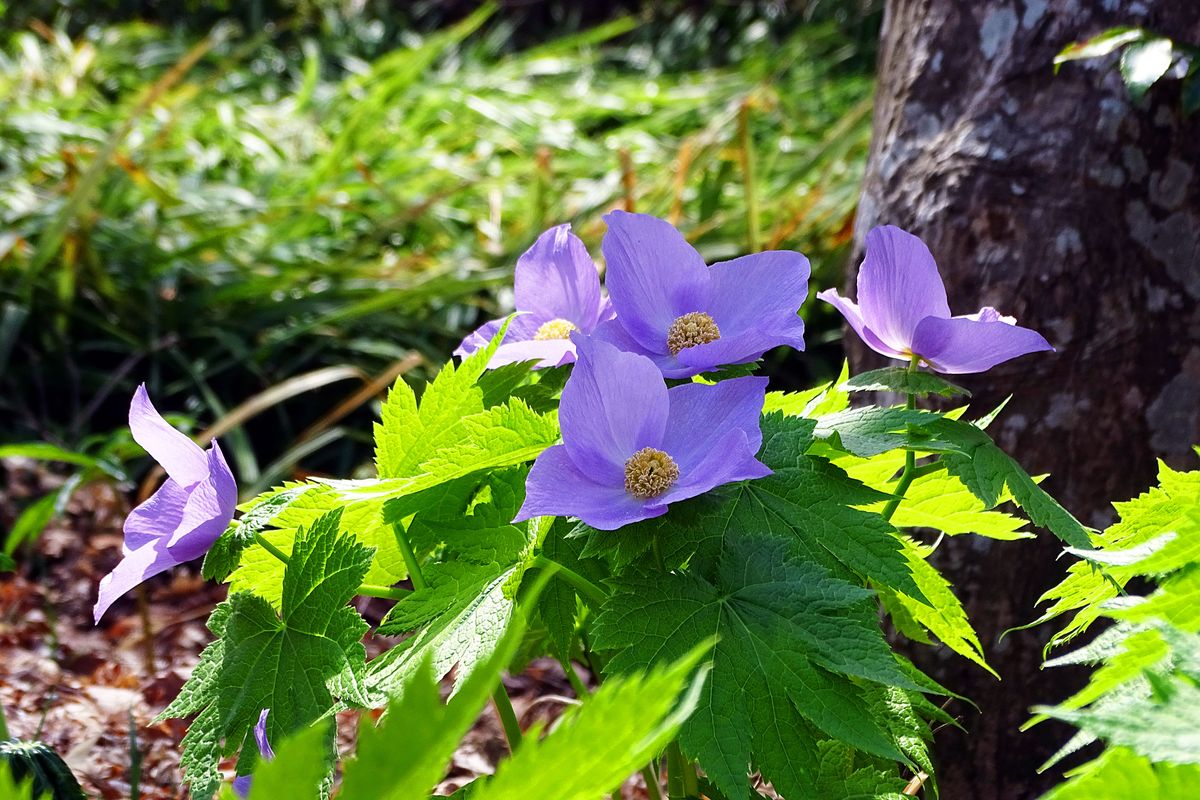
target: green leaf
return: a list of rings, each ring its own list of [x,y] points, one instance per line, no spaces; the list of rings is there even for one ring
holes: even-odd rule
[[[205,556],[202,571],[203,578],[224,582],[238,565],[243,550],[254,542],[256,534],[261,533],[270,524],[301,495],[315,487],[310,484],[300,484],[269,493],[257,499],[239,519],[232,522],[216,541]]]
[[[375,425],[376,465],[380,478],[406,477],[417,474],[422,463],[448,446],[458,443],[458,424],[465,417],[485,410],[483,389],[476,385],[504,334],[503,328],[487,347],[473,354],[456,367],[453,361],[448,362],[426,388],[419,406],[415,394],[401,376],[393,386],[382,407],[382,422]]]
[[[885,391],[913,395],[920,397],[935,394],[945,397],[971,396],[967,390],[948,381],[933,373],[920,371],[915,372],[899,367],[890,367],[870,371],[856,375],[841,384],[839,388],[852,392],[872,391],[877,392]]]
[[[1089,709],[1072,711],[1061,708],[1041,709],[1047,715],[1076,725],[1085,733],[1104,739],[1113,745],[1125,747],[1152,760],[1186,764],[1200,764],[1200,726],[1196,726],[1196,709],[1200,707],[1200,689],[1192,681],[1180,678],[1159,681],[1157,688],[1168,693],[1166,698],[1158,702],[1139,705],[1136,709],[1124,708],[1113,709],[1097,705]]]
[[[567,660],[572,652],[580,599],[573,585],[563,579],[553,579],[539,598],[538,612],[546,626],[557,655]],[[564,519],[556,518],[542,544],[541,554],[553,561],[579,574],[596,584],[600,584],[608,575],[601,560],[583,557],[583,549],[587,540],[579,537],[569,537],[570,525]]]
[[[1140,99],[1169,69],[1174,59],[1173,42],[1165,37],[1157,37],[1131,44],[1123,53],[1120,64],[1121,73],[1127,88],[1135,101]]]
[[[1107,55],[1127,44],[1145,39],[1148,34],[1142,28],[1114,27],[1086,40],[1073,43],[1058,53],[1054,59],[1056,71],[1061,64],[1069,61],[1089,59]]]
[[[1154,763],[1125,748],[1109,748],[1097,759],[1073,771],[1069,781],[1056,787],[1044,796],[1042,800],[1193,800],[1200,781],[1200,767],[1192,764],[1177,765],[1164,763]]]
[[[495,776],[471,796],[473,800],[522,800],[533,797],[560,800],[597,800],[622,783],[629,775],[643,767],[669,743],[696,706],[707,671],[701,669],[684,696],[680,696],[700,660],[708,654],[713,642],[703,642],[682,658],[643,674],[637,673],[608,680],[578,708],[569,709],[548,736],[541,740],[532,735],[512,758],[500,764]]]
[[[980,641],[962,605],[952,591],[950,584],[926,559],[930,551],[911,540],[904,539],[904,550],[914,579],[927,601],[921,601],[893,589],[880,589],[888,595],[889,605],[898,604],[904,608],[908,615],[956,653],[974,662],[999,678],[996,672],[987,664]]]
[[[848,800],[905,800],[905,795],[900,793],[907,783],[898,777],[893,770],[881,769],[877,761],[840,742],[830,740],[819,743],[819,771],[815,781],[813,796],[821,798],[836,798]]]
[[[899,448],[931,452],[959,452],[960,448],[954,442],[932,437],[929,427],[944,419],[940,415],[930,412],[899,407],[888,408],[868,406],[861,408],[852,408],[818,418],[814,433],[815,438],[828,441],[835,447],[847,453],[862,457],[870,457]]]
[[[758,769],[783,795],[805,796],[818,771],[818,731],[890,760],[905,760],[882,721],[872,714],[863,681],[918,688],[901,666],[882,637],[870,591],[835,578],[820,566],[798,558],[785,540],[738,532],[727,534],[715,578],[711,581],[694,574],[630,574],[611,581],[615,591],[593,624],[594,646],[614,652],[606,672],[623,675],[680,657],[711,635],[719,640],[708,662],[712,669],[697,711],[681,730],[680,741],[727,797],[745,796],[747,770]]]
[[[427,797],[432,786],[445,774],[446,766],[463,737],[472,726],[487,699],[498,684],[500,672],[512,659],[525,633],[525,619],[518,613],[506,634],[496,645],[488,659],[477,666],[449,701],[443,706],[433,668],[428,660],[417,665],[395,689],[394,696],[380,725],[374,727],[365,716],[360,723],[356,758],[345,764],[343,785],[337,800],[404,800]]]
[[[1184,116],[1188,117],[1200,109],[1200,72],[1195,65],[1200,63],[1200,58],[1196,58],[1192,69],[1185,77],[1182,82],[1181,97],[1181,105]]]
[[[13,778],[10,764],[6,761],[0,763],[0,800],[42,800],[42,798],[33,798],[33,778],[27,778],[19,782]]]
[[[959,478],[943,470],[919,475],[910,485],[901,504],[896,508],[890,521],[896,528],[931,528],[950,535],[973,534],[1001,540],[1032,538],[1033,534],[1024,531],[1025,520],[1015,515],[990,509],[968,489]],[[881,491],[888,491],[904,464],[904,451],[895,450],[866,459],[849,456],[838,457],[834,462],[853,478]],[[1012,499],[1007,489],[1000,499],[1001,504]],[[873,511],[882,511],[884,503],[869,506]]]
[[[13,572],[17,568],[16,563],[10,555],[1,551],[0,552],[0,572]]]
[[[631,563],[656,537],[670,566],[680,565],[694,556],[693,566],[703,570],[720,559],[730,533],[751,532],[778,537],[795,552],[844,579],[864,578],[881,585],[895,587],[918,599],[923,595],[914,581],[895,529],[878,515],[855,508],[887,500],[887,496],[851,479],[827,461],[807,454],[814,422],[773,412],[762,419],[763,445],[758,458],[773,470],[773,475],[727,487],[675,507],[668,515],[610,532],[590,532],[585,556],[617,547],[622,556],[616,561]]]
[[[245,740],[263,708],[271,709],[267,724],[269,738],[277,741],[328,713],[337,701],[364,706],[368,701],[364,684],[365,652],[361,640],[368,626],[347,602],[353,597],[370,564],[371,551],[338,534],[340,514],[334,511],[299,533],[283,578],[280,615],[263,597],[237,592],[214,613],[209,626],[218,638],[205,651],[193,676],[164,714],[200,713],[185,736],[182,761],[194,797],[210,797],[216,788],[216,758],[224,747],[233,747]]]
[[[457,665],[456,682],[460,684],[480,662],[489,657],[507,629],[513,616],[516,594],[532,555],[534,536],[530,523],[511,524],[523,499],[524,469],[491,474],[476,494],[462,500],[468,506],[443,504],[414,515],[407,531],[426,549],[440,549],[445,560],[427,564],[422,571],[428,587],[413,592],[395,605],[377,629],[382,634],[414,633],[409,638],[370,663],[368,680],[375,697],[391,696],[420,664],[429,659],[439,680]]]
[[[1093,622],[1105,613],[1105,604],[1117,597],[1123,587],[1133,578],[1145,575],[1162,576],[1200,561],[1200,520],[1195,511],[1200,505],[1200,471],[1178,472],[1160,462],[1159,485],[1131,500],[1114,504],[1121,519],[1103,532],[1092,537],[1088,549],[1130,551],[1162,538],[1165,533],[1175,533],[1174,538],[1163,540],[1146,558],[1127,565],[1105,567],[1102,571],[1087,562],[1076,562],[1068,568],[1067,577],[1057,586],[1046,592],[1038,602],[1051,604],[1035,624],[1074,612],[1072,620],[1054,636],[1052,643],[1062,643],[1087,630]]]
[[[261,762],[254,772],[248,800],[278,800],[283,797],[292,800],[314,800],[322,796],[321,786],[332,765],[331,759],[332,725],[327,721],[323,721],[286,738],[274,747],[277,758],[268,762]]]

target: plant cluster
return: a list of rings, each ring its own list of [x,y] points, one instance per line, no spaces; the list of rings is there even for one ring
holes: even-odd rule
[[[1115,504],[1121,519],[1105,531],[1091,535],[1092,550],[1071,551],[1083,558],[1071,566],[1065,580],[1042,598],[1051,605],[1038,623],[1065,615],[1073,615],[1050,645],[1063,645],[1105,618],[1113,623],[1082,648],[1046,661],[1046,666],[1088,665],[1094,668],[1086,687],[1057,705],[1039,709],[1030,726],[1050,717],[1076,725],[1078,732],[1043,769],[1097,741],[1104,743],[1102,755],[1068,772],[1069,779],[1047,795],[1047,800],[1182,800],[1193,797],[1200,782],[1200,476],[1200,471],[1177,472],[1160,464],[1159,485],[1129,501]],[[1142,594],[1128,591],[1136,585],[1145,586]]]
[[[612,212],[604,240],[606,299],[586,247],[565,225],[548,230],[516,264],[517,313],[466,337],[461,365],[447,364],[419,398],[402,379],[391,389],[374,432],[376,477],[282,484],[232,511],[236,491],[216,443],[205,452],[166,424],[140,389],[129,412],[132,434],[164,467],[170,479],[128,519],[125,559],[101,585],[96,618],[137,581],[204,552],[204,575],[230,584],[230,594],[208,621],[214,640],[164,717],[195,715],[184,741],[183,766],[194,797],[230,791],[217,766],[236,752],[239,789],[253,797],[318,795],[412,797],[427,794],[484,697],[493,696],[514,755],[493,778],[464,790],[472,796],[600,797],[640,768],[654,797],[665,766],[669,797],[743,798],[769,783],[780,797],[895,797],[909,784],[935,786],[928,747],[933,723],[953,724],[937,703],[948,692],[891,648],[880,625],[880,608],[913,641],[941,643],[987,669],[982,645],[919,533],[1021,538],[1025,521],[995,508],[1008,500],[1074,548],[1088,548],[1087,531],[987,436],[983,420],[915,408],[917,396],[964,394],[932,371],[976,371],[1049,345],[992,310],[952,318],[934,260],[921,241],[895,227],[870,235],[856,302],[830,296],[872,346],[879,341],[910,362],[803,392],[770,392],[754,371],[764,352],[780,345],[804,347],[799,309],[807,294],[808,260],[798,252],[766,251],[709,266],[671,225],[651,216]],[[540,653],[559,659],[583,701],[553,732],[521,731],[497,675]],[[337,710],[387,708],[382,724],[363,716],[357,757],[338,760],[328,721]],[[850,392],[884,388],[908,396],[903,406],[850,406]],[[394,601],[384,618],[368,622],[350,602],[358,595]],[[404,637],[370,661],[362,644],[366,635]],[[601,686],[591,695],[573,665],[586,665]],[[434,681],[451,679],[452,700],[439,704]],[[909,341],[936,343],[927,359]],[[950,334],[920,335],[931,324]]]

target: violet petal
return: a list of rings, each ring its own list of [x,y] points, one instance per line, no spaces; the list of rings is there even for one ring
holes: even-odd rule
[[[606,262],[606,285],[617,313],[617,321],[645,348],[654,352],[667,353],[667,331],[674,320],[683,314],[706,309],[710,299],[710,277],[708,268],[699,254],[672,225],[663,220],[647,215],[613,211],[604,217],[609,226],[601,244]]]
[[[658,369],[646,358],[619,350],[611,345],[576,334],[573,339],[578,351],[578,360],[561,396],[559,418],[564,443],[573,462],[593,480],[608,482],[623,481],[624,462],[640,448],[660,446],[669,410],[668,392]]]
[[[864,322],[881,341],[894,350],[903,351],[910,349],[916,327],[926,317],[950,318],[945,288],[932,255],[925,244],[917,237],[895,226],[880,226],[869,232],[866,238],[866,254],[857,277],[858,301]]]
[[[984,321],[971,316],[991,316],[983,314],[945,319],[930,317],[921,321],[916,330],[913,349],[936,371],[948,374],[961,374],[983,372],[1000,363],[1033,352],[1050,351],[1054,349],[1039,332],[1003,321]]]

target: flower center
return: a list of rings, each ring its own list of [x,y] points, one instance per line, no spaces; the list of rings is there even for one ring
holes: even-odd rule
[[[720,337],[720,330],[711,316],[703,312],[690,312],[675,319],[668,330],[667,345],[672,355],[677,356],[682,350],[699,345],[717,341]]]
[[[571,333],[578,330],[577,326],[565,319],[557,318],[540,325],[534,336],[534,340],[539,341],[569,339]]]
[[[654,448],[646,447],[638,451],[625,462],[625,488],[628,493],[640,499],[647,499],[659,496],[668,490],[679,477],[679,468],[673,459],[666,453]]]

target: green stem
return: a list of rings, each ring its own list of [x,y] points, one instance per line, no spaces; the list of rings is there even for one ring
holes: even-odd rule
[[[699,782],[696,765],[685,757],[683,762],[684,768],[682,776],[683,780],[685,796],[689,798],[700,798]]]
[[[400,524],[393,524],[393,532],[407,567],[409,575],[415,589],[425,589],[427,585],[416,557],[408,541],[403,528]]]
[[[516,753],[522,741],[522,734],[518,720],[504,685],[500,681],[493,692],[493,700],[511,752]]]
[[[666,755],[667,759],[668,781],[668,794],[669,800],[686,800],[686,796],[683,781],[683,756],[677,741],[672,741],[668,746]]]
[[[2,705],[0,705],[0,741],[5,741],[9,739],[9,734],[6,719]]]
[[[608,599],[608,594],[599,586],[573,570],[543,555],[539,555],[534,560],[533,566],[545,569],[554,569],[556,574],[579,591],[584,596],[599,605]]]
[[[658,775],[653,763],[644,767],[641,772],[647,787],[647,790],[650,800],[662,800],[661,787]]]
[[[402,587],[392,587],[369,584],[361,584],[356,591],[356,595],[382,598],[385,599],[400,600],[406,597],[412,593],[411,591]]]
[[[590,693],[587,687],[577,673],[570,659],[563,659],[560,663],[568,680],[579,699],[587,697]]]
[[[890,521],[902,500],[904,495],[916,476],[915,453],[908,449],[905,453],[905,466],[899,478],[891,500],[885,506],[882,512],[883,519]],[[911,359],[908,369],[909,374],[917,373],[919,364],[919,357],[915,355]],[[914,394],[908,394],[906,401],[906,410],[916,410],[916,398]]]
[[[290,560],[289,556],[273,544],[259,531],[254,534],[255,541],[277,559],[286,565]]]

